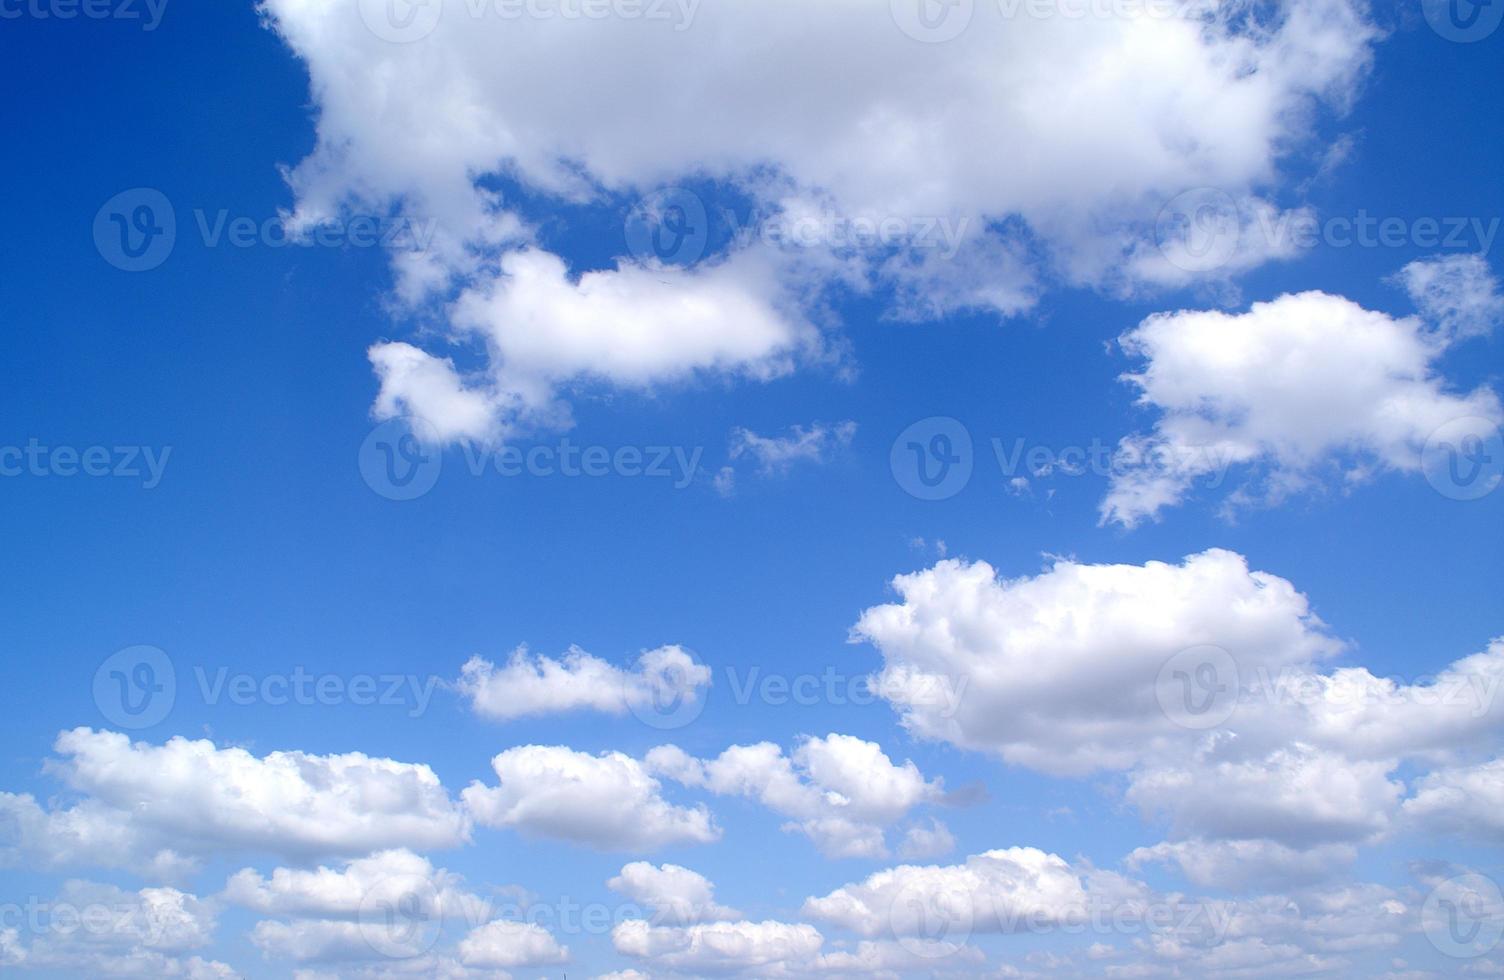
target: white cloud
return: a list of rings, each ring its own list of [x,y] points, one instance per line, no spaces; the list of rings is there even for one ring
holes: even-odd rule
[[[1496,759],[1476,765],[1444,768],[1426,775],[1418,782],[1414,796],[1404,802],[1403,813],[1415,826],[1432,833],[1459,835],[1476,840],[1497,841],[1504,838],[1504,759]]]
[[[795,425],[783,436],[763,436],[744,428],[734,429],[731,434],[729,457],[734,460],[747,456],[756,462],[760,473],[767,475],[784,473],[798,462],[819,463],[850,444],[857,427],[855,422],[845,421],[832,425],[816,422],[807,427]]]
[[[1201,887],[1242,890],[1257,885],[1300,883],[1304,884],[1327,879],[1352,864],[1358,849],[1352,844],[1330,844],[1299,848],[1264,839],[1208,840],[1197,838],[1136,848],[1125,861],[1133,869],[1152,862],[1172,864],[1191,882]]]
[[[1306,664],[1333,656],[1342,649],[1291,582],[1250,569],[1242,556],[1221,549],[1187,557],[1182,564],[1086,565],[1061,559],[1037,577],[1002,580],[987,562],[942,561],[931,568],[893,580],[901,602],[866,609],[852,631],[855,638],[873,643],[885,660],[874,686],[901,714],[904,725],[917,734],[996,754],[1007,761],[1054,773],[1081,774],[1100,769],[1126,768],[1169,745],[1184,745],[1196,734],[1176,724],[1162,708],[1155,688],[1162,666],[1177,652],[1206,643],[1225,649],[1244,672]],[[953,705],[936,694],[960,688],[960,700]]]
[[[946,826],[938,820],[931,818],[927,824],[919,824],[908,829],[898,850],[898,856],[906,860],[920,860],[942,856],[953,851],[957,842]]]
[[[787,757],[775,743],[731,746],[714,759],[693,759],[674,746],[662,746],[651,751],[644,760],[655,772],[690,786],[705,788],[719,795],[740,795],[755,799],[775,812],[793,819],[787,827],[805,834],[830,857],[885,857],[884,828],[902,818],[912,807],[939,799],[941,784],[927,782],[912,761],[896,766],[877,744],[848,735],[831,734],[823,738],[807,738]]]
[[[619,874],[606,882],[609,888],[654,911],[653,924],[686,925],[698,922],[740,919],[743,915],[736,910],[714,902],[714,887],[710,881],[692,870],[673,864],[653,865],[646,862],[634,862],[624,866]]]
[[[516,650],[501,669],[477,656],[465,663],[457,687],[478,714],[496,721],[575,710],[592,710],[621,716],[630,708],[672,703],[677,699],[696,700],[713,679],[711,671],[678,646],[664,646],[641,654],[634,671],[626,671],[573,646],[559,661],[543,655],[530,655],[525,647]]]
[[[225,964],[188,954],[213,942],[218,910],[214,904],[173,888],[147,888],[131,893],[114,886],[82,881],[67,881],[54,899],[41,904],[21,919],[31,925],[27,942],[22,943],[20,930],[0,930],[0,966],[25,970],[64,971],[71,975],[138,977],[180,977],[192,980],[229,980],[240,975]]]
[[[469,819],[450,798],[429,766],[352,753],[322,756],[277,751],[260,758],[240,748],[217,748],[211,741],[174,738],[161,746],[132,742],[126,735],[81,728],[61,733],[53,746],[60,757],[47,767],[86,798],[71,809],[46,811],[28,796],[0,795],[0,809],[14,822],[17,838],[8,850],[11,860],[39,858],[49,864],[92,863],[170,877],[187,873],[203,855],[260,851],[304,860],[321,855],[356,855],[387,847],[445,848],[465,843],[469,837]]]
[[[1483,255],[1443,255],[1427,260],[1416,260],[1406,265],[1394,278],[1406,289],[1423,318],[1451,337],[1481,336],[1491,332],[1504,318],[1504,297],[1499,294],[1499,286]]]
[[[459,959],[467,966],[490,969],[532,967],[568,962],[569,956],[567,948],[560,946],[548,932],[536,924],[497,920],[474,929],[458,944]]]
[[[410,374],[384,373],[378,415],[406,406],[453,439],[503,436],[513,425],[562,419],[557,389],[586,381],[637,389],[702,373],[763,378],[785,371],[823,346],[805,314],[822,283],[894,288],[899,315],[924,316],[973,307],[1014,312],[1034,301],[1040,264],[1073,281],[1101,284],[1146,275],[1145,245],[1162,202],[1189,188],[1217,186],[1241,201],[1278,186],[1281,159],[1307,142],[1316,105],[1345,109],[1365,71],[1378,33],[1355,0],[1288,0],[1255,27],[1235,9],[1191,4],[1184,16],[1010,17],[995,5],[977,4],[968,29],[944,45],[919,44],[897,27],[887,7],[861,2],[694,5],[693,29],[646,18],[508,17],[448,0],[430,36],[411,44],[390,43],[351,9],[305,0],[264,0],[266,18],[308,67],[318,127],[317,148],[290,173],[299,228],[355,208],[384,213],[394,205],[439,227],[428,249],[397,254],[398,295],[410,302],[460,293],[450,309],[451,340],[485,342],[487,363],[466,377],[397,352]],[[491,179],[500,176],[553,199],[600,204],[691,177],[737,186],[765,216],[832,214],[840,223],[898,221],[893,248],[752,244],[687,271],[628,262],[574,280],[535,240]],[[935,242],[935,227],[970,230],[965,240]]]
[[[613,946],[622,954],[648,960],[669,970],[690,973],[726,973],[775,967],[808,961],[819,953],[824,938],[813,926],[772,921],[753,922],[744,921],[674,926],[655,926],[641,920],[630,920],[617,925],[612,932]]]
[[[221,896],[224,901],[267,915],[316,919],[353,919],[373,903],[392,903],[409,895],[421,902],[423,914],[448,919],[484,920],[489,906],[483,899],[463,890],[461,876],[433,866],[426,858],[405,850],[388,850],[346,862],[342,868],[319,867],[311,870],[278,867],[267,878],[247,867],[230,877]]]
[[[1256,498],[1271,500],[1320,484],[1328,471],[1340,471],[1348,482],[1364,479],[1372,469],[1419,472],[1425,440],[1442,425],[1469,417],[1504,422],[1499,395],[1485,386],[1466,393],[1453,392],[1438,372],[1437,362],[1455,338],[1485,332],[1501,315],[1495,282],[1480,259],[1454,258],[1410,264],[1401,275],[1430,321],[1417,317],[1396,318],[1319,291],[1283,295],[1272,301],[1253,304],[1248,312],[1188,311],[1154,314],[1119,339],[1125,352],[1144,361],[1140,369],[1123,377],[1139,390],[1138,403],[1159,413],[1151,433],[1124,437],[1115,456],[1109,492],[1101,505],[1102,520],[1131,527],[1182,501],[1199,479],[1220,487],[1229,466],[1254,467],[1257,479],[1230,498],[1230,506]]]
[[[461,794],[466,808],[481,825],[515,829],[526,836],[553,838],[611,851],[648,851],[676,844],[707,843],[719,839],[721,833],[705,806],[686,807],[673,805],[662,797],[660,784],[637,760],[617,751],[594,756],[565,747],[530,745],[512,748],[494,757],[491,763],[500,781],[494,788],[475,781]]]

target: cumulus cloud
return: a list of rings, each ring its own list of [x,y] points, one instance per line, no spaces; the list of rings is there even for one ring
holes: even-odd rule
[[[277,867],[268,878],[248,867],[229,877],[221,897],[224,901],[266,915],[293,918],[355,920],[364,907],[377,903],[391,904],[412,895],[426,915],[447,918],[484,919],[487,902],[463,889],[461,876],[433,866],[428,859],[407,850],[387,850],[349,861],[337,869],[325,866],[309,869]]]
[[[620,874],[606,882],[609,888],[652,910],[654,924],[683,925],[707,921],[722,921],[742,918],[741,912],[714,902],[714,887],[708,879],[690,869],[671,864],[656,866],[646,862],[634,862],[622,867]]]
[[[1290,581],[1250,569],[1239,554],[1212,549],[1175,564],[1087,565],[1061,559],[1038,576],[1003,581],[988,563],[945,560],[927,570],[897,577],[892,584],[901,601],[865,610],[852,635],[875,645],[885,660],[874,687],[899,710],[904,725],[917,734],[996,754],[1008,761],[1055,773],[1070,774],[1129,767],[1169,743],[1185,744],[1191,734],[1165,714],[1155,690],[1160,671],[1172,655],[1200,644],[1216,644],[1247,671],[1313,663],[1333,656],[1343,649]],[[934,692],[955,687],[959,677],[968,680],[958,704],[946,705]]]
[[[753,922],[747,921],[706,923],[683,926],[655,926],[643,920],[631,920],[614,927],[612,934],[613,946],[622,954],[651,961],[662,968],[691,974],[732,972],[762,969],[809,961],[817,955],[823,943],[822,935],[813,926],[772,921]]]
[[[518,425],[562,420],[561,389],[589,382],[635,390],[700,374],[766,379],[820,353],[822,342],[808,315],[824,285],[890,289],[900,316],[981,308],[1013,313],[1034,301],[1042,267],[1072,282],[1123,284],[1142,274],[1160,205],[1188,188],[1215,187],[1246,200],[1279,183],[1280,163],[1309,135],[1316,105],[1345,109],[1365,73],[1378,32],[1356,0],[1286,0],[1257,24],[1230,8],[1193,4],[1176,17],[1016,18],[994,5],[977,5],[967,29],[944,45],[922,45],[901,30],[887,9],[852,0],[819,5],[741,3],[694,7],[694,31],[649,18],[508,17],[487,6],[448,0],[422,40],[395,45],[354,10],[304,0],[263,0],[267,22],[306,64],[317,111],[317,147],[288,174],[297,201],[289,224],[306,228],[352,207],[421,216],[439,228],[425,248],[397,254],[398,297],[412,304],[433,296],[448,298],[449,341],[484,346],[484,362],[468,373],[402,349],[372,351],[382,385],[376,413],[413,412],[450,439],[495,439]],[[509,199],[513,192],[577,204],[605,204],[689,178],[734,191],[768,219],[830,214],[837,225],[897,229],[874,242],[830,237],[817,243],[715,244],[690,268],[626,258],[600,270],[573,270],[542,248]],[[963,240],[936,239],[937,228],[968,229]]]
[[[469,840],[469,821],[428,766],[351,753],[325,756],[276,751],[260,758],[241,748],[218,748],[211,741],[174,738],[160,746],[132,741],[123,734],[81,728],[59,734],[49,770],[86,798],[68,809],[44,809],[29,796],[0,795],[0,809],[13,829],[2,853],[10,860],[36,860],[55,865],[86,862],[166,876],[185,874],[206,854],[266,853],[304,860],[322,855],[357,855],[388,847],[447,848]]]
[[[491,760],[500,785],[491,787],[475,781],[461,793],[466,809],[480,825],[515,829],[526,836],[552,838],[610,851],[650,851],[676,844],[713,842],[722,834],[705,806],[677,806],[662,798],[660,784],[639,761],[617,751],[593,755],[560,746],[527,745],[509,749]]]
[[[1478,257],[1452,257],[1412,263],[1400,275],[1423,315],[1397,318],[1320,291],[1284,295],[1240,313],[1186,310],[1152,315],[1119,339],[1124,351],[1144,364],[1123,378],[1138,389],[1138,405],[1158,413],[1152,432],[1124,437],[1115,455],[1109,490],[1101,505],[1101,520],[1131,527],[1180,502],[1199,480],[1220,485],[1229,466],[1250,469],[1250,482],[1229,499],[1232,505],[1256,499],[1271,501],[1321,483],[1330,471],[1353,483],[1376,470],[1420,472],[1424,444],[1442,425],[1469,418],[1495,424],[1504,421],[1504,406],[1490,387],[1456,393],[1439,373],[1438,361],[1456,339],[1488,332],[1504,310],[1493,276]]]
[[[457,687],[480,716],[503,721],[524,717],[578,710],[592,710],[620,716],[632,708],[673,703],[683,698],[693,703],[711,683],[713,673],[679,646],[666,646],[642,653],[634,670],[624,670],[573,646],[561,659],[529,654],[525,647],[517,649],[502,668],[477,656],[465,663]]]
[[[1494,759],[1477,765],[1448,767],[1429,773],[1419,780],[1414,795],[1404,803],[1403,814],[1416,826],[1430,832],[1457,835],[1477,840],[1496,841],[1504,838],[1504,759]]]
[[[941,783],[927,781],[911,761],[896,766],[878,744],[847,735],[834,734],[802,741],[789,756],[774,743],[731,746],[714,759],[694,759],[675,746],[662,746],[651,751],[644,760],[656,773],[693,787],[702,787],[719,795],[741,795],[755,800],[792,820],[784,827],[807,835],[828,857],[878,857],[887,855],[884,828],[899,820],[915,806],[940,799]]]
[[[192,980],[232,980],[240,975],[226,964],[190,954],[207,946],[214,940],[218,910],[214,903],[172,888],[147,888],[131,893],[115,886],[75,880],[66,882],[55,897],[30,914],[31,935],[23,943],[20,930],[0,929],[0,966],[18,970],[65,971],[71,975],[138,977],[177,977]]]

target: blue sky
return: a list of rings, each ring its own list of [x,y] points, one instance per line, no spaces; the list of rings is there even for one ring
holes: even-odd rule
[[[65,19],[57,1],[3,7],[10,187],[2,448],[50,450],[4,474],[6,752],[0,765],[0,962],[22,975],[340,976],[1061,975],[1453,975],[1502,969],[1499,907],[1498,622],[1504,501],[1500,480],[1497,216],[1504,212],[1498,32],[1460,43],[1432,25],[1446,11],[1311,0],[1166,16],[1009,17],[980,2],[958,37],[906,36],[905,3],[751,14],[708,4],[677,24],[617,5],[599,22],[447,3],[429,34],[395,41],[378,4],[180,4]],[[1341,717],[1241,693],[1231,720],[1204,730],[1174,725],[1161,664],[1207,644],[1230,652],[1240,686],[1283,669],[1322,689],[1343,668],[1395,680],[1391,703]],[[1225,937],[1061,928],[1073,902],[1226,911],[1238,925]],[[665,454],[666,475],[471,472],[498,452],[558,451],[564,445]],[[413,944],[370,918],[419,868],[425,882],[492,903]],[[916,498],[905,431],[926,445],[953,418],[972,440],[970,480],[942,500]],[[129,272],[112,230],[136,222],[143,187],[170,201],[175,240],[159,265]],[[839,693],[880,671],[930,671],[960,685],[961,710]],[[800,215],[894,223],[880,245],[735,237],[734,223],[794,228]],[[628,241],[634,222],[680,221],[664,202],[704,207],[704,254],[657,256]],[[1002,472],[993,445],[1103,449],[1112,471]],[[170,662],[176,695],[124,716],[107,658],[134,684],[145,645]],[[392,500],[381,453],[409,448],[390,423],[415,430],[437,481],[416,500]],[[1169,455],[1216,450],[1212,468],[1185,478],[1123,457],[1125,437]],[[65,930],[53,913],[90,904],[131,911],[129,927]],[[754,676],[823,681],[805,704],[737,690]],[[1483,469],[1461,491],[1436,468],[1464,438]],[[416,251],[358,243],[361,226],[430,235]],[[1440,895],[1480,928],[1467,948],[1449,946]],[[272,703],[294,674],[327,679],[312,703]],[[1393,241],[1347,244],[1348,221],[1391,221]],[[1034,931],[988,925],[997,910],[1046,909]],[[67,460],[94,447],[124,472],[91,477]],[[316,907],[305,871],[324,867],[343,897]],[[603,929],[558,921],[569,902],[607,910]],[[655,683],[692,707],[684,724],[662,721]],[[1452,681],[1485,702],[1433,705],[1424,694]],[[246,697],[204,695],[219,674],[251,678]],[[722,909],[669,905],[710,882]],[[931,236],[948,221],[970,233],[953,256]],[[495,665],[490,686],[461,680],[471,657]],[[638,656],[667,648],[670,671],[644,674]],[[1147,485],[1160,505],[1109,504]],[[350,703],[368,678],[384,704]],[[754,763],[723,751],[776,745]],[[362,753],[354,776],[327,759]]]

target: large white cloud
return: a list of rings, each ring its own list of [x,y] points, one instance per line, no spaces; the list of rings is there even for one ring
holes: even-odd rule
[[[1169,744],[1185,744],[1194,733],[1177,724],[1162,708],[1156,685],[1165,662],[1184,649],[1212,644],[1226,650],[1250,679],[1256,670],[1307,664],[1335,656],[1342,648],[1290,582],[1264,572],[1251,571],[1241,555],[1213,549],[1175,564],[1088,565],[1062,560],[1037,576],[1003,581],[988,563],[951,560],[893,580],[900,602],[866,609],[853,629],[854,637],[876,645],[885,663],[874,685],[900,712],[905,725],[918,734],[997,754],[1008,761],[1060,774],[1128,767]],[[936,696],[939,690],[961,690],[956,703]]]
[[[1338,475],[1349,483],[1380,469],[1420,472],[1426,440],[1444,425],[1472,418],[1497,424],[1504,420],[1504,407],[1493,389],[1454,392],[1439,372],[1438,361],[1456,339],[1486,332],[1504,313],[1487,265],[1475,257],[1453,257],[1408,265],[1400,276],[1426,317],[1394,317],[1315,290],[1254,304],[1246,313],[1187,310],[1153,315],[1119,339],[1124,350],[1144,364],[1124,378],[1139,390],[1138,403],[1159,413],[1151,433],[1125,437],[1117,452],[1109,491],[1101,506],[1102,519],[1131,527],[1182,500],[1198,480],[1222,481],[1229,466],[1254,468],[1250,482],[1230,500],[1275,499]]]
[[[484,343],[487,363],[468,375],[414,359],[412,350],[375,350],[383,385],[377,412],[406,411],[429,417],[444,438],[496,438],[517,422],[561,416],[557,387],[594,380],[634,389],[707,371],[765,378],[820,350],[806,314],[820,282],[892,285],[901,310],[925,315],[964,306],[1017,311],[1037,292],[1019,256],[1037,250],[1066,279],[1101,282],[1132,274],[1162,280],[1187,274],[1154,257],[1150,241],[1160,204],[1188,188],[1214,186],[1247,201],[1278,183],[1282,157],[1306,141],[1319,103],[1341,110],[1355,93],[1378,35],[1356,0],[1286,0],[1255,28],[1237,7],[1193,3],[1172,16],[1132,5],[1111,17],[1011,16],[1002,4],[977,3],[966,30],[944,44],[922,44],[901,30],[889,5],[862,1],[690,4],[691,24],[627,17],[503,16],[491,5],[447,0],[425,38],[394,44],[375,4],[335,6],[310,0],[264,0],[268,21],[306,64],[318,113],[317,149],[290,172],[299,226],[353,207],[386,211],[394,206],[438,222],[429,249],[398,256],[399,294],[410,300],[459,292],[449,317],[454,339]],[[574,280],[559,259],[537,249],[493,177],[556,200],[600,203],[691,177],[736,184],[760,211],[790,218],[829,213],[838,223],[898,221],[897,250],[752,244],[684,272],[631,262]],[[971,228],[937,260],[926,227]]]
[[[132,741],[123,734],[81,728],[60,733],[49,769],[86,798],[72,808],[45,810],[29,796],[0,795],[0,808],[15,831],[5,850],[11,858],[56,864],[91,863],[130,868],[158,877],[181,876],[206,854],[251,852],[276,854],[302,860],[323,855],[356,855],[387,847],[448,848],[469,840],[469,820],[428,766],[352,753],[322,756],[276,750],[260,758],[241,748],[218,748],[211,741],[174,738],[160,746]]]
[[[465,663],[457,687],[479,715],[499,721],[572,710],[593,710],[620,716],[632,708],[649,708],[686,699],[690,702],[704,696],[701,690],[712,682],[711,671],[678,646],[666,646],[642,653],[634,670],[625,670],[573,646],[561,659],[529,654],[525,648],[518,648],[501,668],[477,656]]]
[[[757,922],[743,921],[677,926],[655,926],[643,920],[631,920],[617,925],[611,939],[618,952],[653,962],[673,971],[694,975],[704,973],[725,973],[774,967],[780,969],[791,962],[798,964],[811,960],[818,954],[823,942],[822,934],[810,925],[767,921]]]
[[[732,746],[713,759],[695,760],[673,745],[652,749],[645,761],[654,771],[690,786],[703,787],[715,794],[747,796],[794,821],[785,827],[804,833],[827,855],[835,857],[879,857],[887,854],[883,830],[922,803],[937,801],[941,794],[941,784],[927,781],[911,761],[895,765],[877,743],[834,733],[822,738],[807,738],[788,756],[773,742]]]
[[[527,836],[553,838],[611,851],[650,851],[676,844],[712,842],[721,834],[705,806],[678,806],[663,799],[660,784],[639,761],[617,751],[593,755],[559,746],[530,745],[511,748],[491,760],[500,784],[493,787],[475,781],[462,792],[464,804],[480,825],[515,829]]]

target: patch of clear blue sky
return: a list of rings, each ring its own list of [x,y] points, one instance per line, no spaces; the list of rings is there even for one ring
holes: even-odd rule
[[[90,698],[93,670],[111,651],[140,642],[166,649],[179,664],[180,696],[172,716],[140,737],[205,736],[257,750],[358,751],[430,763],[452,790],[490,774],[488,758],[520,741],[639,752],[668,739],[699,755],[739,742],[841,731],[873,739],[953,786],[982,781],[990,802],[941,814],[959,837],[958,855],[1022,843],[1111,866],[1131,848],[1162,837],[1091,781],[1055,781],[905,735],[886,707],[735,705],[723,668],[867,673],[878,657],[845,639],[860,610],[885,599],[888,578],[933,561],[912,539],[945,540],[951,554],[987,559],[1009,576],[1037,572],[1046,553],[1137,563],[1223,546],[1294,582],[1375,673],[1423,674],[1481,647],[1498,629],[1504,494],[1474,504],[1444,500],[1419,479],[1386,476],[1358,489],[1218,520],[1214,500],[1198,499],[1131,533],[1096,526],[1102,478],[1056,479],[1053,500],[1009,496],[984,444],[993,436],[1057,446],[1113,440],[1147,423],[1116,376],[1129,365],[1103,345],[1152,311],[1210,302],[1194,292],[1130,301],[1054,287],[1034,312],[1007,322],[971,315],[915,326],[884,321],[881,296],[838,308],[858,376],[847,383],[816,367],[768,384],[715,382],[639,396],[576,397],[577,443],[702,446],[709,471],[725,462],[727,433],[736,425],[766,433],[814,420],[858,422],[854,445],[830,465],[763,482],[746,476],[730,501],[701,481],[682,491],[660,481],[470,478],[455,451],[436,490],[414,504],[384,501],[362,484],[355,463],[375,385],[364,351],[375,338],[411,336],[382,310],[387,258],[377,249],[206,248],[186,233],[164,267],[142,275],[114,271],[96,253],[89,228],[100,203],[127,187],[155,186],[172,199],[185,230],[195,208],[265,219],[291,203],[277,167],[299,161],[314,143],[305,73],[246,3],[173,3],[155,33],[114,21],[0,22],[7,236],[0,285],[0,444],[172,446],[164,480],[148,492],[129,479],[0,479],[0,708],[5,716],[0,788],[49,796],[61,788],[40,770],[58,730],[106,724]],[[1306,193],[1319,215],[1496,216],[1504,212],[1499,43],[1446,44],[1409,12],[1398,16],[1355,111],[1322,131],[1357,139],[1349,161]],[[695,725],[666,736],[631,721],[583,715],[501,725],[476,720],[445,690],[419,719],[398,708],[204,707],[190,669],[455,675],[470,654],[500,658],[522,641],[553,655],[574,644],[619,663],[662,643],[682,643],[718,669],[709,709]],[[728,798],[713,803],[727,834],[723,845],[663,852],[719,882],[719,899],[758,916],[792,916],[801,900],[868,874],[875,862],[819,860],[768,811]],[[432,857],[478,884],[520,882],[539,894],[598,897],[624,860],[480,829],[473,848]],[[1242,277],[1245,302],[1315,287],[1401,314],[1409,301],[1384,280],[1421,249],[1321,248]],[[935,414],[963,419],[978,442],[977,472],[963,494],[936,504],[909,498],[888,474],[889,445],[908,423]],[[550,243],[583,268],[620,252],[621,201],[550,224]],[[1464,387],[1500,376],[1499,337],[1460,346],[1445,368]],[[251,920],[232,912],[216,954],[259,976],[276,976],[233,927]],[[1400,858],[1428,855],[1404,841],[1364,858],[1374,878],[1395,879]],[[50,894],[62,877],[7,871],[5,892]],[[606,940],[569,939],[584,968],[612,961]],[[200,894],[218,890],[225,872],[254,861],[218,861],[195,883]],[[1486,869],[1498,856],[1457,851]]]

